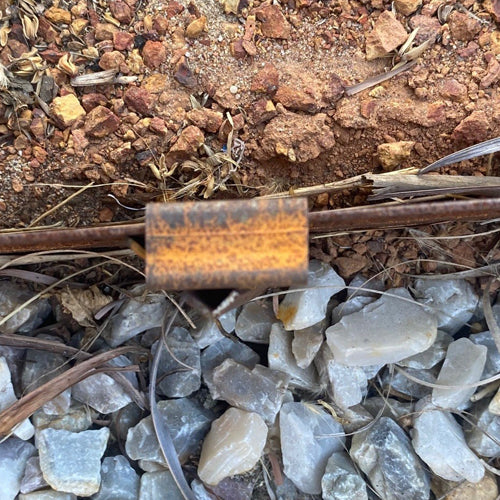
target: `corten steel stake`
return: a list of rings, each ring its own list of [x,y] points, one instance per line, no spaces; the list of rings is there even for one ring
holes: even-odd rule
[[[479,221],[500,217],[500,198],[382,206],[367,206],[308,213],[306,198],[261,199],[255,198],[251,200],[236,200],[158,204],[148,204],[146,222],[109,226],[12,232],[0,233],[0,253],[23,253],[44,250],[127,247],[132,236],[146,236],[146,267],[147,281],[150,286],[181,290],[220,288],[238,288],[242,289],[300,284],[306,280],[308,240],[308,231],[313,233],[360,229],[378,229],[453,221]]]

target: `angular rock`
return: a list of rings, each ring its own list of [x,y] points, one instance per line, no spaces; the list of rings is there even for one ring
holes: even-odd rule
[[[14,333],[16,332],[27,333],[36,328],[41,324],[50,313],[51,309],[47,299],[40,299],[30,304],[22,307],[23,308],[0,327],[0,333]],[[7,281],[0,281],[0,320],[4,317],[20,306],[34,295],[33,293],[24,288],[19,287]]]
[[[357,295],[337,305],[332,311],[332,324],[338,323],[343,317],[352,314],[361,310],[367,305],[377,300],[373,297],[367,296],[359,296]]]
[[[185,497],[181,494],[169,470],[165,470],[166,471],[150,472],[146,473],[141,476],[140,487],[139,500],[156,500],[162,498],[170,500],[184,500]]]
[[[78,500],[75,494],[69,493],[48,489],[46,490],[38,491],[26,494],[20,494],[17,498],[17,500]]]
[[[466,481],[458,483],[444,480],[436,476],[433,479],[432,490],[437,498],[448,500],[497,500],[498,496],[498,489],[497,480],[495,476],[486,472],[481,481],[474,483]]]
[[[323,380],[327,379],[329,387],[329,393],[336,404],[342,408],[348,408],[359,403],[367,393],[368,379],[373,377],[381,367],[381,365],[360,367],[358,366],[346,366],[336,361],[328,346],[324,344],[321,349],[319,354],[314,361]]]
[[[199,128],[193,125],[190,125],[183,129],[177,140],[171,148],[169,152],[169,156],[182,157],[187,157],[196,153],[198,149],[204,142],[204,134]]]
[[[455,10],[451,12],[448,21],[449,28],[451,34],[455,40],[466,41],[472,41],[481,29],[481,25],[479,21],[466,13]]]
[[[99,490],[101,479],[100,473],[101,465],[101,458],[106,448],[109,435],[109,429],[105,428],[96,431],[92,430],[75,433],[64,430],[57,430],[49,428],[41,430],[38,434],[38,445],[40,456],[40,465],[44,478],[52,488],[72,493],[81,496],[90,496]]]
[[[128,405],[132,400],[122,385],[107,374],[102,373],[91,376],[76,384],[72,388],[72,394],[74,399],[91,407],[103,414],[107,414],[112,413]],[[110,366],[123,367],[129,366],[132,364],[126,356],[120,356],[108,362]],[[137,377],[132,373],[123,372],[135,388],[138,388]]]
[[[101,57],[99,61],[99,67],[105,70],[109,70],[113,69],[117,71],[124,65],[125,61],[125,57],[120,51],[114,50],[116,51],[105,52]]]
[[[266,421],[272,423],[281,407],[289,381],[288,375],[261,365],[257,365],[251,370],[245,366],[230,359],[226,359],[213,371],[213,390],[211,394],[214,399],[221,399],[238,408],[261,415]]]
[[[197,330],[191,330],[191,334],[200,349],[204,348],[215,343],[224,338],[224,336],[220,331],[217,325],[211,317],[203,317],[197,324]],[[222,326],[227,333],[231,333],[235,330],[236,313],[236,309],[232,309],[232,310],[222,315],[218,318]]]
[[[279,306],[277,317],[282,321],[286,330],[300,330],[311,326],[325,319],[328,302],[333,295],[344,289],[345,285],[344,281],[329,265],[313,259],[309,264],[308,279],[306,290],[297,292],[289,291]]]
[[[318,375],[315,368],[311,365],[305,369],[299,367],[294,357],[292,350],[292,333],[285,331],[280,323],[275,323],[272,327],[270,336],[268,354],[268,364],[269,368],[286,373],[290,376],[290,386],[300,388],[312,392],[316,392],[320,389]]]
[[[146,66],[152,69],[157,69],[162,64],[166,62],[167,58],[166,48],[161,41],[148,40],[145,44],[142,51],[142,57]]]
[[[371,413],[370,414],[377,418],[380,412],[380,416],[389,417],[399,423],[399,420],[412,414],[414,407],[414,403],[404,403],[392,398],[376,397],[372,397],[363,401],[362,407]]]
[[[291,26],[288,22],[283,14],[279,5],[264,4],[255,11],[256,19],[261,22],[261,31],[263,36],[272,38],[289,39],[291,31]]]
[[[193,109],[188,112],[186,116],[189,121],[199,128],[211,133],[217,133],[222,124],[223,120],[223,115],[221,112],[212,110],[207,108],[203,108],[199,109]]]
[[[481,378],[484,379],[492,377],[500,372],[500,353],[489,331],[485,331],[480,333],[470,335],[469,338],[474,344],[487,346],[487,356],[485,366]]]
[[[35,447],[30,443],[22,440],[16,437],[12,437],[0,442],[0,497],[3,500],[14,500],[19,492],[22,478],[28,460],[35,452]]]
[[[496,415],[500,415],[500,389],[499,389],[491,401],[490,401],[488,409],[492,414]]]
[[[109,109],[103,106],[97,106],[90,111],[86,118],[84,129],[87,135],[99,138],[105,137],[114,132],[120,127],[120,119]]]
[[[434,405],[443,408],[457,409],[466,404],[476,389],[475,387],[469,388],[459,388],[462,386],[476,383],[480,380],[486,360],[487,350],[485,346],[473,344],[468,338],[462,338],[451,343],[448,348],[446,357],[436,382],[438,384],[458,387],[449,389],[441,388],[434,388],[432,394],[432,401]]]
[[[276,320],[270,301],[253,301],[244,305],[236,320],[235,331],[236,335],[242,340],[246,342],[263,343],[268,344],[271,327]]]
[[[472,409],[473,421],[477,424],[474,426],[466,422],[464,425],[466,439],[468,446],[478,454],[485,457],[494,457],[500,455],[500,444],[497,444],[490,436],[496,439],[497,442],[500,442],[500,417],[492,413],[488,409],[488,402],[482,401]]]
[[[392,171],[403,162],[409,158],[415,143],[414,141],[400,141],[381,144],[377,147],[378,157],[382,166],[385,171]]]
[[[44,411],[40,410],[34,413],[32,417],[33,424],[38,432],[39,431],[49,427],[55,429],[62,429],[73,432],[80,432],[86,430],[92,425],[92,421],[96,416],[89,408],[78,404],[69,408],[66,414],[62,415],[47,415]]]
[[[114,18],[124,24],[129,24],[133,20],[134,14],[132,10],[128,4],[124,1],[118,0],[110,0],[109,7],[111,12]]]
[[[58,24],[71,24],[71,13],[67,10],[53,6],[44,12],[44,16],[53,23]]]
[[[486,74],[483,77],[480,82],[480,88],[487,88],[496,83],[497,83],[500,78],[500,64],[494,55],[490,54],[490,57],[488,61],[488,65]]]
[[[478,303],[478,297],[473,288],[467,281],[458,279],[454,280],[435,280],[417,279],[414,283],[415,296],[418,301],[428,306],[428,312],[437,316],[438,320],[438,327],[451,335],[455,334],[473,315]]]
[[[426,350],[420,353],[402,360],[398,362],[398,365],[415,369],[429,369],[433,367],[445,358],[448,347],[453,340],[453,337],[441,330],[438,330],[435,342]]]
[[[323,321],[304,329],[294,331],[292,343],[292,351],[298,366],[301,368],[305,369],[310,366],[321,347],[323,343],[324,337],[325,322]]]
[[[357,500],[368,500],[366,484],[359,473],[355,469],[347,453],[343,452],[334,452],[328,460],[324,474],[321,483],[323,500],[350,500],[355,498]]]
[[[17,401],[12,384],[10,371],[6,359],[2,356],[0,356],[0,411],[5,410]],[[28,418],[24,420],[14,429],[13,434],[18,437],[24,440],[30,439],[34,434],[34,429],[29,419]]]
[[[477,482],[481,480],[484,474],[484,467],[478,458],[469,448],[466,443],[462,429],[451,414],[435,407],[428,397],[421,400],[416,406],[413,423],[412,442],[415,451],[434,473],[443,478],[454,481],[466,480],[472,482]]]
[[[463,119],[454,130],[452,134],[452,138],[459,143],[472,144],[486,140],[490,126],[490,121],[484,111],[473,111],[470,115]]]
[[[366,431],[358,433],[353,436],[350,454],[359,467],[368,477],[376,493],[382,498],[389,500],[428,500],[430,493],[430,486],[428,476],[412,447],[409,439],[403,430],[390,418],[382,417]]]
[[[282,104],[285,108],[293,110],[308,112],[312,113],[319,110],[315,96],[293,86],[280,85],[274,97],[275,101]]]
[[[187,330],[180,327],[174,327],[167,337],[166,342],[168,349],[162,348],[158,373],[159,382],[158,389],[164,395],[171,398],[188,396],[200,388],[201,382],[200,350],[196,343]],[[156,343],[153,347],[154,352],[160,344]]]
[[[62,374],[68,368],[65,357],[61,355],[53,353],[36,350],[28,349],[26,355],[22,376],[22,387],[25,394],[34,390],[58,375]],[[47,403],[42,406],[44,413],[55,415],[62,415],[67,413],[69,409],[71,401],[71,389],[67,389]],[[47,335],[37,337],[46,340],[58,341],[57,338]]]
[[[414,381],[405,376],[399,372],[391,373],[390,370],[386,370],[382,378],[384,386],[411,397],[413,399],[417,400],[431,394],[432,390],[430,387]],[[425,382],[432,383],[436,383],[436,379],[438,374],[438,367],[426,370],[407,368],[405,370],[409,375]]]
[[[439,88],[439,92],[442,96],[455,102],[464,102],[467,100],[467,96],[468,90],[466,85],[462,84],[453,78],[445,78],[440,84]]]
[[[270,62],[265,63],[263,68],[258,71],[253,77],[250,89],[253,92],[257,92],[261,93],[270,94],[275,93],[277,89],[279,84],[279,74],[275,66]]]
[[[283,405],[280,414],[280,434],[284,471],[287,477],[302,491],[309,494],[321,494],[321,481],[329,458],[333,452],[342,451],[345,440],[344,432],[341,424],[337,421],[321,407],[317,405],[291,402]]]
[[[81,105],[77,97],[73,94],[68,94],[62,97],[56,97],[52,102],[50,108],[51,108],[51,112],[58,124],[59,124],[64,128],[69,127],[79,119],[84,117],[86,113],[84,109]]]
[[[267,437],[268,429],[264,421],[258,414],[244,411],[234,408],[230,408],[219,418],[213,422],[211,430],[204,440],[198,467],[198,475],[203,482],[210,485],[216,485],[224,478],[249,471],[256,465],[262,453]]]
[[[332,148],[335,144],[335,139],[333,131],[326,123],[327,115],[323,113],[318,113],[314,115],[301,115],[290,112],[277,115],[265,127],[261,144],[263,157],[267,159],[278,157],[285,157],[288,161],[300,163],[316,158],[322,153]]]
[[[112,318],[107,329],[103,332],[103,336],[107,343],[112,347],[116,347],[144,331],[161,326],[166,309],[166,298],[160,294],[150,294],[143,298],[129,299]],[[139,296],[141,288],[130,291],[133,295],[137,293]]]
[[[139,87],[131,87],[126,90],[124,97],[124,101],[128,108],[135,111],[144,116],[150,116],[153,111],[153,107],[155,99],[155,96],[147,90],[143,88]]]
[[[196,402],[186,398],[160,401],[157,406],[160,418],[166,428],[168,428],[181,463],[186,461],[188,457],[197,451],[202,440],[208,430],[213,419],[212,413],[202,407]],[[166,467],[166,463],[158,442],[153,426],[151,416],[147,416],[136,425],[128,430],[125,448],[129,457],[133,460],[146,460]]]
[[[204,381],[213,395],[215,388],[214,389],[213,375],[214,369],[227,359],[232,359],[252,370],[259,361],[259,355],[245,344],[239,342],[235,342],[228,338],[223,338],[203,351],[201,358],[201,366]]]
[[[437,333],[437,321],[412,299],[411,295],[404,289],[392,289],[376,301],[366,306],[360,311],[345,317],[338,323],[330,327],[326,331],[327,342],[337,362],[350,366],[364,366],[391,363],[397,362],[409,356],[423,351],[429,348],[435,340]]]
[[[139,477],[135,471],[131,466],[127,458],[121,455],[104,458],[101,467],[101,485],[98,493],[92,496],[92,500],[137,500],[139,496],[139,487],[140,481]]]
[[[394,14],[390,11],[383,11],[375,22],[372,31],[366,34],[366,56],[367,60],[371,60],[385,56],[405,42],[408,37],[408,34],[401,23],[397,20]]]
[[[186,31],[185,33],[187,38],[192,38],[190,39],[196,38],[202,34],[206,30],[207,20],[206,16],[203,15],[198,18],[194,20],[186,27]]]
[[[397,11],[406,16],[413,14],[422,4],[422,0],[395,0],[394,4]]]
[[[40,489],[49,486],[44,479],[40,466],[39,456],[32,456],[27,460],[25,469],[24,470],[24,474],[21,481],[20,490],[21,493],[29,493]]]

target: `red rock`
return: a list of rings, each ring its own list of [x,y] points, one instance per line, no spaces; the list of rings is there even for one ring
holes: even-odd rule
[[[285,107],[289,109],[301,111],[312,112],[317,111],[318,107],[314,98],[314,97],[299,89],[291,86],[281,85],[275,95],[274,99]]]
[[[415,38],[415,43],[419,44],[429,39],[435,40],[442,32],[443,28],[439,21],[436,17],[432,17],[425,15],[415,15],[410,18],[409,23],[411,29],[414,30],[418,27],[418,32]]]
[[[481,142],[487,139],[487,134],[490,127],[489,121],[486,115],[483,111],[474,111],[469,116],[462,120],[458,126],[454,130],[452,136],[455,141],[462,143],[471,144]]]
[[[40,54],[40,55],[44,60],[53,64],[58,64],[59,60],[65,53],[59,50],[50,48],[38,53]]]
[[[268,121],[276,116],[277,112],[275,107],[272,101],[265,98],[262,98],[251,104],[249,115],[251,123],[255,125]]]
[[[113,44],[115,49],[120,51],[127,50],[132,50],[134,45],[134,34],[125,32],[119,31],[113,34]]]
[[[169,133],[164,120],[162,118],[158,117],[153,117],[150,122],[149,126],[149,130],[153,132],[154,133],[165,136]]]
[[[231,42],[230,45],[230,51],[232,56],[237,59],[244,59],[248,55],[243,45],[243,39],[241,38],[237,38],[237,39]]]
[[[124,24],[129,24],[133,20],[134,14],[131,8],[124,1],[118,0],[111,0],[109,3],[109,7],[112,14],[114,18]]]
[[[71,132],[73,142],[73,146],[76,154],[79,156],[83,155],[89,143],[88,139],[86,138],[85,133],[83,129],[76,129]]]
[[[484,1],[484,6],[488,12],[492,15],[496,22],[500,22],[500,0],[493,0],[485,2]]]
[[[144,46],[142,52],[142,57],[146,66],[152,69],[156,69],[162,64],[166,62],[167,56],[165,47],[162,42],[156,41],[148,40]]]
[[[476,42],[472,41],[470,41],[467,45],[467,47],[458,48],[456,51],[457,55],[463,58],[468,58],[474,56],[477,52],[479,48],[479,46]]]
[[[188,88],[193,88],[197,86],[197,80],[187,63],[184,57],[182,57],[177,64],[175,69],[174,78],[177,81]]]
[[[414,13],[422,4],[422,0],[395,0],[394,3],[397,12],[403,14],[404,16],[408,16]]]
[[[109,23],[97,23],[95,27],[95,31],[94,36],[97,41],[109,40],[113,40],[114,33],[118,32],[119,28]]]
[[[245,118],[242,113],[238,113],[232,117],[232,125],[228,118],[224,120],[219,130],[218,136],[221,141],[226,141],[231,131],[237,131],[242,130],[245,124]]]
[[[38,36],[40,36],[45,42],[50,43],[56,42],[58,39],[58,32],[54,29],[50,23],[44,16],[40,16],[39,21]]]
[[[191,123],[204,130],[211,133],[216,133],[222,125],[223,119],[223,113],[206,108],[202,108],[200,109],[194,109],[190,110],[187,114],[187,118]]]
[[[124,97],[124,101],[128,108],[132,109],[145,116],[151,115],[154,101],[154,96],[146,90],[142,88],[138,87],[131,87],[125,92]]]
[[[125,63],[125,56],[121,52],[117,51],[113,51],[109,52],[105,52],[101,57],[99,61],[99,65],[103,70],[116,69],[118,70],[120,67],[120,65]]]
[[[87,113],[96,107],[105,105],[107,102],[107,98],[103,94],[97,93],[91,93],[85,94],[81,97],[81,103],[83,107]]]
[[[164,36],[167,32],[169,27],[169,23],[167,18],[163,16],[159,15],[158,15],[154,17],[153,22],[153,28],[160,36]]]
[[[366,56],[367,60],[372,60],[386,55],[401,45],[406,41],[408,34],[402,24],[396,18],[394,14],[390,11],[384,11],[375,22],[372,30],[366,36]]]
[[[175,0],[171,0],[168,4],[166,12],[169,19],[183,12],[184,8],[184,6]]]
[[[196,153],[198,149],[204,142],[204,134],[199,128],[193,125],[190,125],[183,130],[175,143],[171,148],[169,152],[169,156],[182,157],[188,157]]]
[[[443,97],[455,102],[463,102],[467,100],[467,87],[459,82],[453,78],[446,78],[439,83],[439,92]]]
[[[486,75],[481,79],[480,84],[480,88],[487,88],[497,82],[500,78],[500,64],[497,60],[494,54],[490,53],[485,55],[488,61],[488,65]]]
[[[22,55],[23,54],[29,52],[29,49],[27,45],[13,38],[9,38],[8,41],[7,45],[11,52],[12,57],[17,58],[21,57]]]
[[[85,133],[89,136],[99,138],[107,136],[117,130],[120,125],[120,119],[109,109],[103,106],[97,106],[89,112],[86,118],[84,127]]]
[[[451,34],[455,40],[470,41],[478,34],[481,29],[481,24],[477,20],[462,12],[454,11],[449,15],[448,23]]]
[[[292,113],[284,113],[273,118],[265,128],[261,142],[263,157],[269,159],[275,157],[283,156],[292,162],[304,162],[316,158],[322,153],[332,148],[335,144],[334,133],[326,124],[327,115],[320,113],[313,115],[300,115]]]
[[[252,80],[250,90],[254,92],[259,92],[267,94],[275,93],[279,85],[279,74],[275,66],[271,63],[266,63],[263,68],[256,73]]]
[[[272,38],[289,39],[291,31],[291,26],[286,19],[281,10],[280,6],[276,5],[263,5],[255,11],[256,18],[261,22],[261,31],[263,36]]]
[[[109,159],[118,164],[123,164],[133,159],[135,153],[132,147],[130,142],[125,142],[117,148],[109,152]]]
[[[328,86],[324,93],[323,98],[331,104],[335,103],[337,101],[344,95],[345,87],[343,82],[341,78],[336,74],[332,74],[330,78]]]

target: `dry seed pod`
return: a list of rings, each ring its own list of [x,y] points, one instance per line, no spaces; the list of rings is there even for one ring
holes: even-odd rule
[[[76,76],[78,72],[78,67],[73,64],[72,57],[71,55],[66,53],[59,60],[56,67],[65,73],[70,76]]]

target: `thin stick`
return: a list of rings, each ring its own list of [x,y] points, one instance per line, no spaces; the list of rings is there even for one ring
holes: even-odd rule
[[[28,225],[28,229],[34,226],[39,222],[52,213],[56,211],[67,203],[74,198],[92,186],[94,184],[93,180],[90,184],[83,187],[74,193],[69,196],[64,200],[53,207],[49,210],[42,214],[34,220]]]

